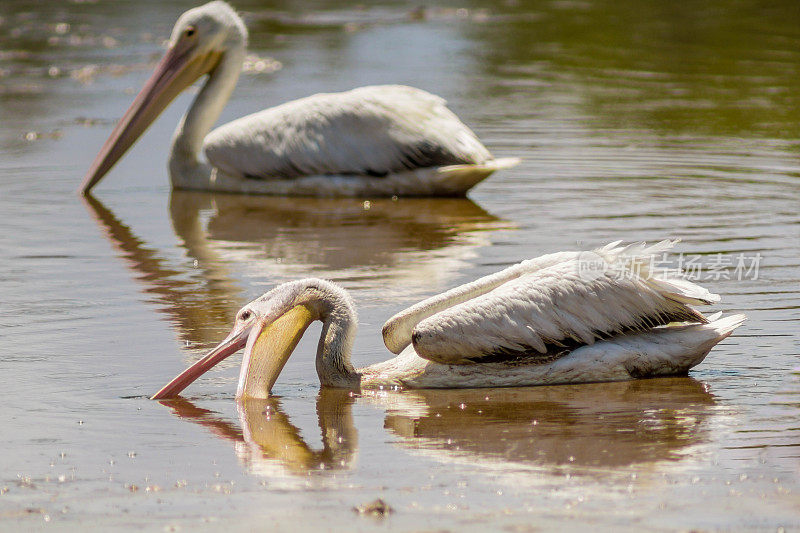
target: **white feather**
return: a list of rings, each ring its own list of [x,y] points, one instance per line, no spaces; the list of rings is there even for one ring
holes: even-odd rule
[[[446,107],[443,99],[422,90],[398,85],[361,87],[347,92],[319,94],[289,102],[236,120],[214,130],[205,138],[204,149],[207,158],[216,167],[228,174],[261,179],[292,178],[317,175],[362,175],[382,177],[392,173],[422,168],[464,164],[482,164],[492,159],[491,155],[472,132]]]
[[[452,365],[436,363],[419,357],[411,347],[393,359],[363,369],[362,386],[366,388],[393,386],[405,388],[443,388],[506,387],[627,380],[635,378],[682,374],[701,363],[710,350],[744,322],[746,316],[739,314],[723,318],[710,323],[667,327],[602,341],[576,349],[563,357],[544,364],[529,364],[511,365],[500,363],[486,363],[471,365]]]
[[[448,292],[438,299],[438,306],[424,303],[407,313],[404,333],[411,326],[414,347],[421,357],[442,363],[461,364],[504,358],[537,357],[537,354],[551,356],[565,347],[593,343],[625,332],[640,331],[678,321],[705,321],[702,315],[686,305],[712,302],[709,292],[686,280],[671,280],[660,278],[648,267],[652,254],[661,252],[675,243],[665,241],[649,247],[641,243],[619,248],[615,243],[592,252],[559,254],[520,264],[451,292],[451,296],[462,292],[461,298],[447,300]],[[384,328],[385,332],[396,327],[394,317]]]

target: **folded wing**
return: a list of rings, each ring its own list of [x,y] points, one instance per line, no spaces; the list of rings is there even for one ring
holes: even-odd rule
[[[341,93],[320,94],[297,100],[238,119],[212,131],[205,139],[204,150],[209,163],[228,174],[258,179],[291,178],[315,175],[356,175],[383,176],[391,173],[419,168],[463,164],[481,164],[493,158],[474,133],[447,108],[443,99],[419,89],[392,85],[364,87]]]
[[[650,260],[656,252],[669,248],[673,243],[665,241],[649,248],[641,244],[621,247],[616,243],[594,251],[577,254],[572,258],[517,277],[480,296],[448,308],[420,321],[413,329],[412,342],[420,357],[441,363],[460,364],[521,360],[526,362],[549,361],[577,347],[628,332],[642,331],[673,322],[707,322],[703,315],[688,306],[711,303],[719,297],[684,279],[655,275],[650,268]]]
[[[430,297],[392,316],[384,325],[382,329],[384,343],[391,352],[398,354],[411,343],[413,330],[421,321],[453,306],[479,297],[510,281],[519,277],[565,261],[575,260],[583,252],[569,251],[549,254],[535,258],[526,260],[498,272],[485,276],[466,284],[451,289],[441,294]]]

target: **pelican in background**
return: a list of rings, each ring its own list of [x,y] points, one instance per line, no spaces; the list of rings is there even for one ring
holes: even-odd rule
[[[443,99],[419,89],[399,85],[368,86],[341,93],[319,94],[274,107],[239,119],[212,130],[236,84],[245,58],[248,33],[243,21],[226,2],[214,1],[183,13],[173,28],[169,49],[97,155],[81,185],[81,193],[87,194],[176,96],[204,74],[209,76],[174,134],[169,161],[169,172],[173,188],[256,194],[314,196],[461,196],[496,170],[518,164],[517,158],[495,159],[471,131],[446,106]],[[202,150],[208,163],[198,158]]]
[[[676,242],[664,241],[649,247],[641,243],[621,247],[619,241],[589,252],[560,252],[531,259],[426,300],[390,318],[383,327],[383,341],[396,358],[356,370],[349,361],[358,321],[353,301],[344,290],[329,281],[308,279],[282,284],[239,310],[232,332],[218,346],[156,393],[154,399],[172,398],[215,364],[245,347],[236,398],[267,398],[283,367],[308,326],[317,319],[323,323],[315,364],[321,385],[342,388],[452,388],[501,387],[626,380],[633,378],[683,374],[701,362],[711,349],[745,321],[744,315],[707,317],[689,306],[717,302],[720,297],[685,279],[672,275],[657,276],[651,267],[654,257],[671,248]]]

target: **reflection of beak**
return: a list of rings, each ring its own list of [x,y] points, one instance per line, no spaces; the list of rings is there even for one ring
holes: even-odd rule
[[[253,324],[248,324],[238,330],[234,330],[218,345],[210,352],[176,377],[150,398],[156,400],[174,398],[194,381],[224,359],[238,351],[246,345],[250,333],[253,328]]]
[[[210,52],[199,55],[192,54],[193,50],[184,46],[176,45],[169,49],[130,107],[114,129],[96,157],[84,179],[80,190],[84,194],[89,192],[121,157],[156,118],[177,95],[201,76],[213,70],[219,62],[222,55],[218,52]]]
[[[267,398],[274,383],[303,334],[313,320],[311,310],[299,304],[269,323],[259,320],[249,323],[234,331],[209,353],[175,378],[152,397],[153,400],[174,398],[194,381],[221,361],[246,346],[242,364],[237,394],[237,398]]]

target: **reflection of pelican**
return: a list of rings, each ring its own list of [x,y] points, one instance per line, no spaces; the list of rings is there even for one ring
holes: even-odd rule
[[[366,280],[397,288],[397,294],[405,298],[440,287],[474,255],[476,249],[489,243],[487,232],[511,227],[468,199],[433,198],[376,199],[367,204],[353,199],[296,198],[289,204],[279,197],[217,194],[191,191],[171,191],[169,212],[174,232],[190,261],[171,265],[163,251],[145,243],[96,198],[87,195],[86,204],[110,241],[129,262],[137,277],[147,284],[147,293],[156,295],[171,317],[190,338],[199,330],[209,333],[186,340],[208,342],[219,333],[219,324],[246,302],[234,278],[243,273],[245,278],[286,280],[296,277],[298,271],[335,279]],[[353,234],[358,235],[361,246],[352,247]]]
[[[322,450],[315,450],[308,446],[301,436],[298,428],[292,424],[280,405],[280,400],[276,398],[258,399],[249,398],[238,403],[237,407],[241,429],[237,428],[211,411],[198,407],[186,400],[165,402],[180,418],[193,421],[209,429],[215,434],[235,443],[238,457],[252,473],[274,473],[274,466],[279,465],[296,474],[302,474],[314,470],[339,470],[349,468],[357,451],[357,431],[353,424],[351,410],[355,400],[347,391],[334,389],[322,389],[317,399],[316,409],[322,440]]]
[[[684,373],[701,362],[709,350],[743,322],[744,315],[709,319],[688,306],[716,302],[719,297],[684,279],[659,277],[648,268],[655,255],[669,249],[674,243],[666,241],[648,248],[641,244],[622,247],[617,242],[592,252],[562,252],[533,259],[432,298],[394,316],[383,328],[385,343],[398,357],[356,371],[349,360],[356,327],[355,305],[344,290],[327,281],[311,279],[281,285],[241,309],[232,332],[214,350],[163,387],[153,398],[173,397],[217,363],[246,345],[237,396],[265,398],[308,325],[317,319],[324,323],[315,364],[322,385],[353,388],[363,387],[444,388],[487,387],[622,380],[639,377]],[[687,325],[667,326],[670,322],[691,322]]]
[[[495,160],[474,134],[447,107],[442,99],[418,89],[399,86],[370,86],[343,93],[315,95],[247,116],[209,132],[237,83],[246,51],[247,31],[239,16],[225,2],[215,1],[183,13],[173,29],[169,50],[100,151],[80,187],[86,194],[127,150],[176,95],[206,73],[209,77],[177,129],[172,144],[169,171],[174,188],[262,194],[314,196],[443,196],[461,196],[497,169],[515,165],[516,159]],[[197,159],[201,149],[211,165]]]
[[[496,218],[468,199],[432,198],[377,199],[366,203],[353,199],[295,198],[290,202],[278,197],[216,194],[190,191],[173,191],[170,203],[170,212],[175,229],[192,256],[205,266],[210,256],[222,258],[256,278],[295,279],[299,269],[321,277],[386,280],[393,286],[402,286],[402,296],[409,297],[416,291],[440,286],[473,255],[475,249],[489,243],[484,231],[508,228],[509,224]],[[353,246],[354,235],[358,235],[359,246]]]
[[[706,442],[715,400],[702,383],[690,378],[662,378],[618,383],[597,383],[579,387],[561,386],[468,390],[418,390],[357,397],[342,389],[321,388],[316,403],[317,420],[322,438],[322,449],[312,449],[302,438],[299,431],[286,414],[279,398],[244,399],[237,404],[240,426],[235,425],[220,415],[183,399],[164,401],[179,418],[199,424],[218,436],[235,444],[238,457],[252,473],[276,474],[276,465],[295,475],[320,470],[340,470],[352,467],[358,448],[358,435],[353,422],[352,409],[356,400],[386,409],[385,427],[400,438],[402,443],[424,455],[447,460],[467,459],[472,463],[500,463],[599,468],[681,459],[693,447]]]
[[[84,201],[103,232],[119,254],[125,259],[137,279],[145,284],[145,293],[159,305],[176,329],[181,339],[191,344],[205,344],[220,336],[217,323],[232,315],[245,299],[239,287],[232,281],[225,262],[217,260],[198,230],[197,213],[183,213],[183,218],[173,217],[176,233],[183,241],[183,245],[202,268],[199,282],[188,279],[186,274],[194,274],[196,270],[170,264],[159,250],[150,246],[140,238],[110,210],[94,197],[88,195]]]
[[[470,461],[500,462],[579,467],[608,467],[677,459],[707,438],[714,399],[702,383],[690,378],[662,378],[618,383],[598,383],[579,387],[559,386],[506,389],[463,390],[459,391],[428,390],[406,391],[375,400],[380,405],[391,402],[384,426],[402,438],[402,442],[424,454],[450,459],[461,456]]]

